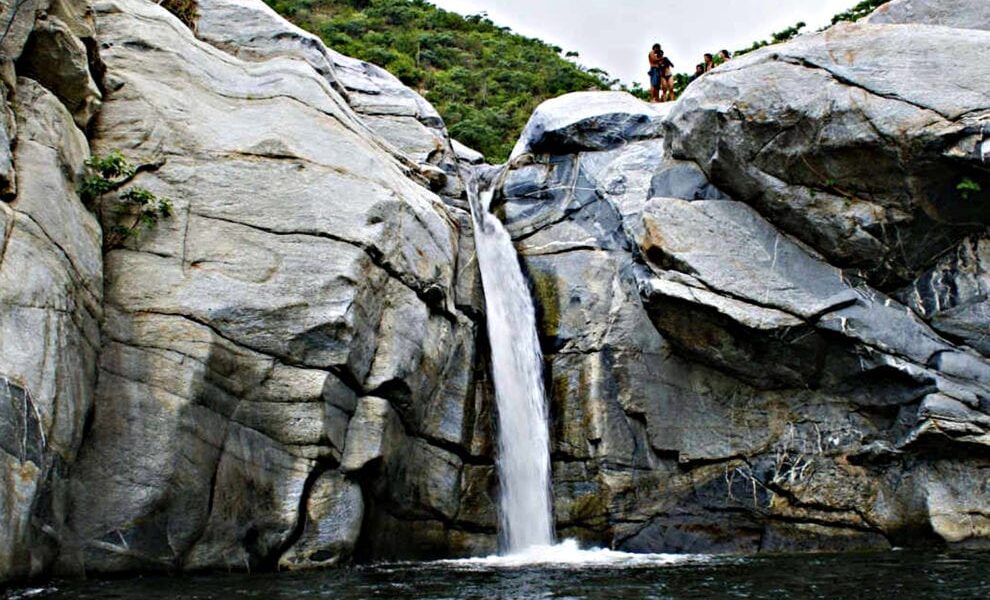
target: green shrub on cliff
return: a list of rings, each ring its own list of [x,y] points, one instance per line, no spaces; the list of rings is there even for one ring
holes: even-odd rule
[[[596,69],[584,69],[570,60],[578,58],[576,53],[563,54],[560,48],[513,33],[507,28],[498,26],[483,15],[464,16],[440,9],[423,0],[265,0],[276,10],[298,25],[321,36],[328,46],[339,52],[382,66],[425,96],[440,112],[454,137],[485,154],[491,162],[506,159],[523,127],[538,104],[544,100],[570,92],[591,89],[607,89],[611,83],[606,72]]]
[[[863,0],[852,8],[833,16],[831,22],[832,26],[841,22],[848,22],[855,21],[867,16],[879,7],[889,2],[891,0]],[[737,51],[735,55],[742,55],[767,46],[788,41],[797,36],[807,26],[805,22],[799,22],[793,26],[772,34],[771,40],[760,40],[755,42],[748,47]]]
[[[137,186],[131,186],[117,195],[117,202],[108,217],[106,203],[106,194],[123,188],[138,170],[119,151],[115,150],[104,156],[95,155],[86,161],[86,171],[80,189],[80,195],[85,202],[94,204],[104,226],[104,249],[109,250],[121,246],[123,242],[139,233],[142,228],[147,230],[155,227],[161,219],[171,217],[173,210],[172,203],[169,199],[157,196],[145,188]]]
[[[167,10],[173,14],[184,24],[195,32],[195,24],[198,17],[198,8],[196,0],[159,0],[159,3]]]
[[[832,24],[836,24],[845,21],[855,21],[867,16],[879,7],[889,2],[889,0],[864,0],[851,9],[835,15],[832,19]]]

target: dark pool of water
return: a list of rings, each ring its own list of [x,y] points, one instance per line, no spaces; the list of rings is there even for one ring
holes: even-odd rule
[[[315,572],[256,575],[220,575],[177,577],[144,577],[116,580],[60,581],[43,588],[11,590],[0,596],[11,599],[124,599],[129,600],[324,599],[343,600],[365,598],[454,599],[478,598],[619,599],[632,598],[680,599],[858,599],[935,600],[990,599],[990,553],[933,554],[906,552],[880,554],[724,557],[666,566],[593,567],[583,566],[495,568],[476,565],[424,564],[379,565]]]

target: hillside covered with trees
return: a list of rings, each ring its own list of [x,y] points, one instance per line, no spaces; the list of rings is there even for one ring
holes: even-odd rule
[[[535,108],[543,100],[573,91],[609,88],[608,73],[595,69],[584,69],[572,61],[578,56],[536,39],[524,37],[494,23],[483,15],[465,16],[438,8],[423,0],[265,0],[275,9],[298,25],[321,36],[329,46],[340,52],[384,67],[427,98],[443,116],[453,137],[485,154],[491,162],[506,160],[519,133]]]
[[[301,27],[321,36],[329,46],[340,52],[386,68],[433,103],[444,118],[453,137],[482,152],[492,163],[505,160],[534,108],[544,100],[574,91],[620,87],[645,100],[649,94],[636,82],[629,89],[600,69],[583,67],[577,63],[578,54],[515,33],[482,15],[465,16],[438,8],[425,0],[265,0],[276,10]],[[859,19],[889,0],[865,0],[834,17],[832,23]],[[738,55],[775,43],[785,42],[802,32],[806,24],[800,23],[739,51]],[[676,80],[678,93],[688,84],[689,73],[679,73]]]

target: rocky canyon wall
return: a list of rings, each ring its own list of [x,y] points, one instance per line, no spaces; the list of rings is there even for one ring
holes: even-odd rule
[[[200,0],[194,29],[147,0],[30,0],[4,3],[0,182],[0,580],[59,573],[299,568],[366,560],[462,556],[496,551],[492,397],[482,295],[460,167],[483,159],[449,138],[439,114],[421,97],[380,68],[340,55],[255,0]],[[881,548],[911,544],[985,545],[990,537],[990,240],[989,7],[980,0],[954,2],[968,19],[933,2],[898,0],[860,24],[840,26],[734,60],[693,84],[678,103],[654,108],[619,92],[577,94],[550,101],[536,111],[493,204],[512,234],[536,299],[551,405],[555,515],[561,536],[633,551],[738,552]],[[78,196],[87,158],[118,149],[139,167],[134,177],[104,200],[111,208],[128,187],[141,186],[173,202],[174,215],[121,244],[105,247],[97,210]]]
[[[624,95],[580,94],[552,100],[537,110],[517,149],[517,159],[501,191],[502,211],[536,289],[551,389],[558,526],[570,535],[632,551],[731,552],[870,549],[922,544],[986,545],[990,526],[987,443],[990,424],[987,301],[990,93],[986,65],[958,58],[987,55],[986,3],[962,2],[957,13],[926,2],[894,2],[868,23],[843,25],[739,58],[696,81],[675,105],[653,109]]]

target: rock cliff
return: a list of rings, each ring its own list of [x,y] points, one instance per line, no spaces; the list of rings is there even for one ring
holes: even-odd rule
[[[480,284],[459,165],[479,165],[483,158],[450,139],[438,114],[424,99],[379,68],[338,54],[255,0],[200,0],[194,31],[148,0],[28,0],[3,4],[0,135],[0,580],[63,573],[317,567],[353,560],[463,556],[496,550],[492,401]],[[536,298],[551,406],[556,521],[561,535],[628,550],[712,552],[883,548],[912,544],[985,545],[990,538],[990,236],[990,133],[989,8],[985,2],[897,0],[860,24],[843,25],[732,61],[693,84],[678,103],[654,108],[621,93],[583,93],[549,101],[536,112],[497,191],[495,207],[512,234]],[[77,193],[88,157],[120,149],[139,169],[120,191],[141,186],[173,202],[174,216],[120,245],[105,248],[97,210]]]
[[[674,106],[653,110],[622,95],[570,96],[547,102],[536,112],[517,149],[517,158],[501,189],[501,210],[535,286],[552,397],[557,525],[569,535],[634,551],[762,551],[883,548],[920,544],[987,544],[990,492],[986,486],[990,416],[986,260],[990,170],[987,166],[990,96],[985,63],[954,58],[985,55],[990,38],[977,28],[990,14],[985,3],[959,2],[966,29],[936,2],[894,2],[867,23],[840,26],[732,61],[694,83]]]

